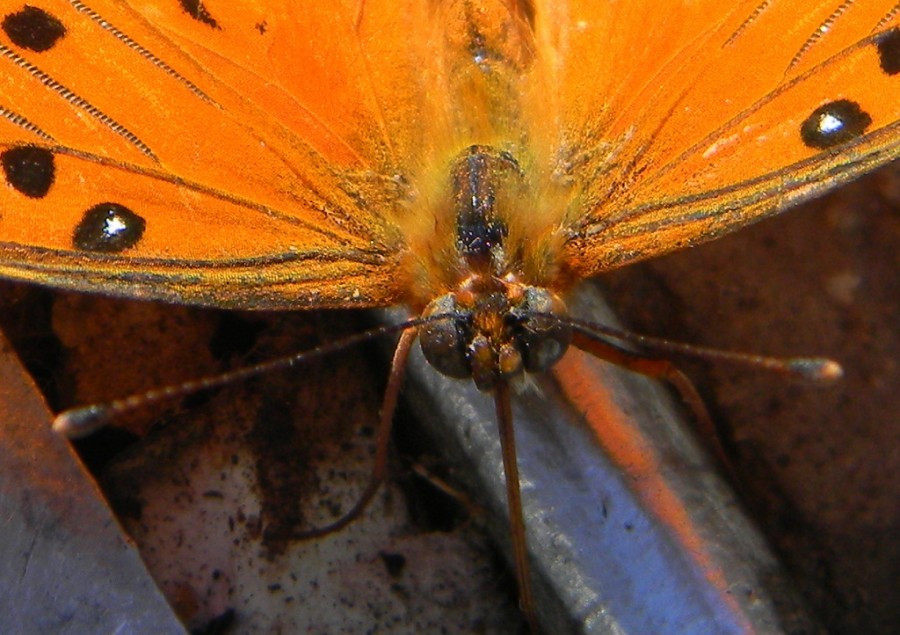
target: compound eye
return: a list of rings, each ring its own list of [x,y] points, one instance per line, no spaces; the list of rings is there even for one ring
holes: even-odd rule
[[[472,374],[468,353],[471,334],[469,323],[470,315],[458,307],[453,296],[448,294],[431,302],[424,312],[423,317],[438,315],[447,315],[446,319],[439,319],[421,326],[419,330],[419,338],[422,351],[428,362],[440,373],[453,378],[470,378]]]
[[[516,339],[523,359],[525,370],[530,373],[539,373],[550,369],[565,353],[572,339],[571,327],[555,318],[566,314],[565,306],[559,298],[545,289],[534,287],[530,287],[525,290],[525,299],[513,313],[518,321]],[[545,316],[533,316],[528,313],[536,313],[549,314]]]

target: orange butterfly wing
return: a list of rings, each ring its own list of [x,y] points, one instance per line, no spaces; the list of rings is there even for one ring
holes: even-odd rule
[[[221,306],[252,308],[386,304],[399,300],[403,289],[398,271],[400,238],[383,213],[401,202],[402,184],[395,180],[413,156],[402,127],[418,119],[416,99],[398,99],[405,87],[414,87],[411,51],[393,46],[417,16],[410,8],[386,2],[375,8],[382,20],[365,28],[358,24],[357,3],[231,2],[191,16],[174,1],[81,3],[76,1],[6,9],[0,39],[5,67],[0,103],[0,145],[7,184],[0,196],[0,270],[4,275],[66,287]],[[137,221],[118,208],[101,208],[91,219],[86,211],[111,201],[126,208],[138,217]]]
[[[66,287],[216,306],[254,308],[385,305],[404,300],[419,308],[464,277],[455,248],[455,220],[446,204],[449,162],[466,146],[483,143],[510,152],[528,179],[525,195],[507,207],[511,261],[526,282],[562,289],[575,279],[713,238],[895,157],[900,152],[897,8],[889,3],[763,2],[724,5],[710,0],[669,3],[663,12],[655,3],[398,1],[177,3],[173,0],[91,2],[48,0],[40,6],[15,5],[4,12],[0,37],[5,71],[0,106],[0,158],[7,187],[0,197],[0,275]]]
[[[579,184],[578,209],[568,215],[567,261],[578,278],[701,242],[746,225],[900,155],[900,11],[894,2],[754,1],[750,2],[668,2],[663,9],[653,3],[570,3],[564,15],[549,3],[539,44],[559,57],[554,96],[573,167],[572,179]]]

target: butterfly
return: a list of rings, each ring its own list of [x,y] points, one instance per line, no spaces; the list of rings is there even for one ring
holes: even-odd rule
[[[570,345],[592,347],[577,323],[565,320],[565,297],[579,281],[631,263],[702,243],[780,211],[895,158],[900,152],[900,8],[893,3],[762,0],[747,2],[628,3],[495,1],[299,3],[285,0],[232,2],[35,0],[3,3],[0,49],[6,69],[0,94],[0,276],[79,291],[223,308],[264,309],[373,307],[404,304],[422,318],[401,333],[397,369],[418,337],[429,362],[447,376],[468,378],[495,396],[501,421],[509,422],[509,384],[523,374],[550,369]],[[520,584],[527,597],[523,542],[517,546]],[[507,461],[510,498],[518,497],[513,461]],[[401,372],[394,370],[389,402],[396,399]]]

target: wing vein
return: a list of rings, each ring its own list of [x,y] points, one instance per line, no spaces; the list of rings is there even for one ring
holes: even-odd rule
[[[32,133],[48,143],[55,143],[56,140],[48,133],[22,115],[0,105],[0,117],[8,120],[22,129]]]
[[[0,54],[8,59],[73,106],[83,111],[122,138],[130,143],[143,154],[158,163],[158,159],[150,147],[127,128],[82,97],[78,95],[8,47],[0,43]]]
[[[69,0],[74,9],[86,15],[99,26],[112,34],[115,38],[162,70],[168,75],[184,85],[199,98],[210,103],[216,103],[204,91],[156,55],[109,22],[102,16],[79,0]]]
[[[789,73],[816,44],[820,42],[831,29],[836,21],[855,3],[855,0],[844,0],[816,29],[807,39],[788,64],[785,74]]]

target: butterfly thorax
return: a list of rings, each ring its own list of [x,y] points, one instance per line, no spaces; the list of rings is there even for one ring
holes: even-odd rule
[[[430,363],[441,372],[451,377],[472,378],[481,390],[490,390],[500,380],[514,379],[524,372],[541,372],[553,365],[564,353],[571,337],[570,330],[546,314],[560,315],[565,313],[565,306],[559,297],[547,289],[522,281],[513,263],[509,262],[505,241],[509,233],[501,202],[511,194],[519,194],[526,186],[522,171],[512,154],[486,146],[471,146],[458,157],[450,169],[452,204],[455,215],[456,245],[460,268],[466,274],[455,290],[440,296],[429,304],[423,313],[425,317],[444,315],[448,317],[426,324],[420,331],[422,349]]]
[[[509,233],[507,221],[501,214],[501,203],[498,199],[525,188],[523,175],[518,163],[511,154],[486,146],[472,145],[455,160],[450,170],[452,201],[452,208],[455,216],[456,244],[461,266],[467,271],[489,274],[502,275],[508,267],[504,242]]]

